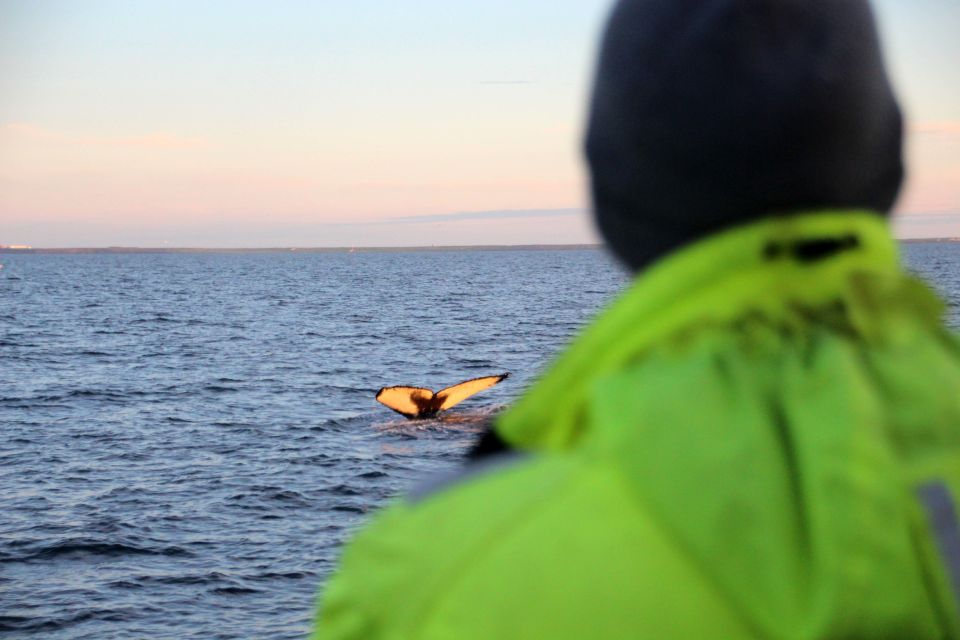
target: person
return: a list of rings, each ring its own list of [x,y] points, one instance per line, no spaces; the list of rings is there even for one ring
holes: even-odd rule
[[[584,332],[525,395],[503,414],[460,475],[400,499],[349,545],[318,609],[317,639],[825,638],[960,638],[960,536],[956,505],[960,481],[960,343],[942,324],[943,303],[900,265],[888,218],[902,181],[902,116],[884,66],[875,20],[867,0],[622,0],[615,5],[603,38],[585,138],[596,221],[609,248],[637,274],[629,289]]]

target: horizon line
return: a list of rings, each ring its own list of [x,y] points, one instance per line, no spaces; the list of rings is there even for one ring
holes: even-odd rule
[[[482,250],[558,250],[601,249],[605,245],[598,243],[569,243],[557,244],[542,243],[538,244],[494,244],[472,245],[382,245],[360,246],[284,246],[262,247],[221,247],[179,246],[146,247],[121,245],[101,247],[66,247],[0,246],[0,254],[54,253],[229,253],[326,252],[334,253],[404,251]]]
[[[146,246],[116,245],[100,247],[37,247],[22,245],[0,245],[0,254],[24,254],[47,253],[73,254],[174,253],[277,253],[281,252],[332,253],[409,251],[496,250],[593,250],[606,248],[605,243],[535,243],[530,244],[428,245],[381,245],[359,246],[288,246],[242,247],[163,246],[155,247]],[[960,236],[943,236],[939,237],[896,238],[896,242],[911,243],[947,243],[960,242]]]

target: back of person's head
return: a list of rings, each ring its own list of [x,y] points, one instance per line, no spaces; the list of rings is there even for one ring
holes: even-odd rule
[[[635,270],[664,254],[704,235],[763,217],[824,209],[869,209],[885,215],[892,208],[902,181],[902,117],[886,73],[874,18],[867,0],[620,0],[614,8],[603,41],[594,89],[586,143],[598,226],[614,252]]]

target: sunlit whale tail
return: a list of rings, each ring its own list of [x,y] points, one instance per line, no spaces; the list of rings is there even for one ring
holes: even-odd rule
[[[449,409],[477,393],[495,385],[508,377],[509,373],[472,379],[443,389],[435,393],[429,389],[409,386],[394,386],[380,389],[376,396],[376,400],[393,410],[410,419],[434,417],[439,412]]]

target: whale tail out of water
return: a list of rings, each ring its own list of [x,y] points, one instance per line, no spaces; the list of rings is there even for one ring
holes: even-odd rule
[[[509,377],[509,372],[498,375],[471,379],[443,389],[435,393],[429,389],[409,386],[394,386],[380,389],[376,396],[377,401],[410,419],[431,417],[442,411],[449,409],[477,393],[494,385]]]

